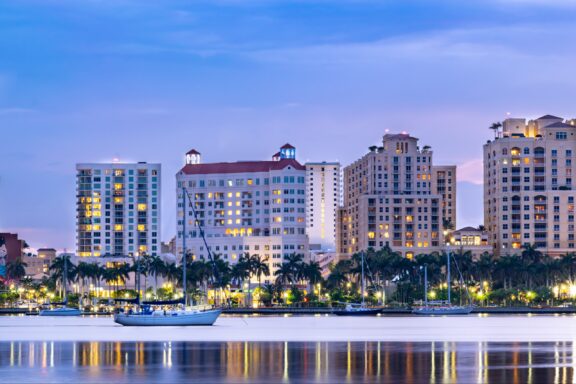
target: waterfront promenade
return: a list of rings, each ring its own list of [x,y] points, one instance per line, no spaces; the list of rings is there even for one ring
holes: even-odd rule
[[[344,318],[326,315],[304,316],[222,316],[213,327],[158,327],[153,329],[124,327],[115,324],[110,317],[50,318],[26,316],[0,317],[0,333],[3,341],[207,341],[380,341],[455,341],[478,342],[487,341],[576,341],[576,315],[483,315],[479,314],[459,317],[384,316],[360,318]]]

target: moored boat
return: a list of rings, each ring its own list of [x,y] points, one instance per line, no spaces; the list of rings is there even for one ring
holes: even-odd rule
[[[358,304],[348,303],[344,309],[340,310],[336,310],[332,313],[338,316],[367,316],[376,315],[381,312],[381,308],[373,308],[367,307],[362,304]]]
[[[413,309],[412,313],[418,315],[467,315],[471,313],[473,308],[469,306],[424,306],[422,307],[418,307]]]
[[[416,315],[427,315],[431,316],[435,315],[439,316],[450,315],[467,315],[471,313],[473,309],[472,305],[464,306],[454,306],[451,302],[451,276],[450,271],[451,257],[450,250],[448,247],[447,254],[447,296],[448,300],[445,302],[428,302],[428,282],[427,265],[424,265],[424,305],[422,306],[413,308],[412,313]],[[460,274],[459,267],[458,270]]]
[[[55,308],[51,309],[40,310],[39,312],[39,316],[78,316],[82,315],[82,313],[80,309],[76,308],[72,308],[64,306],[64,307]]]
[[[375,315],[381,312],[381,308],[371,308],[366,306],[365,301],[365,291],[364,268],[364,252],[361,253],[361,289],[362,303],[344,303],[347,305],[341,310],[336,310],[332,313],[338,316],[366,316]]]
[[[134,300],[138,302],[138,312],[119,313],[114,316],[114,322],[126,326],[212,326],[221,314],[221,309],[206,309],[198,308],[186,309],[188,304],[187,285],[187,263],[186,236],[183,236],[183,245],[182,268],[183,274],[182,278],[183,296],[182,300],[158,302],[140,302],[140,295]],[[151,305],[171,305],[176,304],[182,305],[182,309],[164,310],[151,310]],[[187,192],[185,188],[182,188],[182,192],[184,212],[184,216],[187,217],[186,212],[187,203],[186,200]],[[210,260],[212,260],[210,249],[206,244]],[[202,238],[206,241],[202,229],[199,225]],[[185,220],[184,222],[183,233],[186,233]],[[137,291],[140,292],[139,281],[137,278],[138,284]],[[194,215],[196,218],[196,212],[191,204]],[[141,266],[138,261],[137,267]]]
[[[221,313],[221,309],[213,309],[211,310],[178,310],[166,311],[158,310],[147,313],[143,312],[139,313],[119,313],[114,316],[114,321],[119,324],[126,326],[212,326]]]
[[[61,303],[53,303],[50,305],[63,305],[60,307],[45,309],[39,311],[39,316],[78,316],[82,315],[82,311],[78,308],[73,308],[67,307],[67,281],[68,279],[67,268],[69,260],[65,253],[61,255],[63,262],[63,273],[62,277],[63,289],[64,301]]]

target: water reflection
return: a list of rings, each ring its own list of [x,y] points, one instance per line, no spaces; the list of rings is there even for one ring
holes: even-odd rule
[[[13,382],[87,382],[205,382],[209,381],[238,382],[354,382],[504,383],[571,383],[576,380],[575,369],[576,344],[569,342],[541,343],[457,343],[447,342],[425,343],[365,342],[256,342],[204,343],[170,342],[0,342],[0,381]]]

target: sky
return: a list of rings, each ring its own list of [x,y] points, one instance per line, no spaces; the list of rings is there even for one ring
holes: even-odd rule
[[[482,146],[492,135],[487,126],[508,116],[534,118],[548,113],[569,118],[576,117],[576,53],[574,49],[576,6],[575,0],[419,0],[187,0],[3,0],[0,4],[0,231],[16,232],[33,247],[75,248],[75,164],[80,162],[145,161],[163,164],[162,240],[169,240],[175,233],[175,175],[184,162],[184,153],[195,147],[207,162],[268,159],[287,141],[297,147],[299,161],[339,161],[345,166],[366,153],[369,146],[381,142],[385,129],[394,132],[406,131],[434,149],[434,164],[458,164],[458,227],[482,224]]]

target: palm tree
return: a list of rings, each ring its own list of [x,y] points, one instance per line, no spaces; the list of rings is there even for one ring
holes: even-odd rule
[[[120,284],[124,285],[129,277],[129,273],[131,269],[126,263],[119,265],[112,266],[114,267],[107,268],[104,277],[105,280],[109,285],[114,284],[116,295],[118,290],[118,285]]]
[[[314,286],[322,281],[322,270],[319,263],[315,261],[309,261],[308,263],[304,263],[302,269],[304,279],[308,281],[311,286]]]
[[[251,274],[256,276],[258,280],[258,287],[262,286],[261,285],[261,279],[262,275],[266,276],[270,276],[270,270],[268,262],[268,258],[263,258],[259,255],[253,255],[250,259],[250,266]]]
[[[150,262],[148,266],[148,272],[154,276],[154,289],[155,295],[157,298],[158,288],[158,276],[163,274],[166,267],[166,263],[158,256],[155,255],[151,257]]]
[[[240,257],[236,264],[231,268],[230,272],[230,276],[231,282],[236,282],[240,290],[243,290],[244,282],[246,279],[250,279],[250,257],[247,253],[240,256]],[[248,294],[250,291],[250,286],[248,289]]]
[[[8,277],[15,280],[19,280],[26,276],[26,271],[27,263],[24,262],[21,257],[15,259],[8,262],[6,266],[6,272]]]
[[[88,263],[81,261],[76,267],[76,274],[75,272],[76,281],[80,283],[80,291],[81,297],[83,297],[85,285],[86,285],[86,280],[90,279],[93,273],[93,263]]]
[[[284,263],[273,273],[276,277],[276,284],[283,286],[290,285],[292,285],[294,281],[294,272],[292,266],[288,263]]]
[[[60,282],[60,296],[63,297],[62,291],[64,283],[65,276],[64,275],[64,271],[66,268],[66,283],[73,282],[75,277],[75,267],[71,260],[71,256],[68,254],[62,254],[54,259],[48,269],[52,272],[52,276],[54,276],[55,280]]]
[[[498,137],[498,132],[501,127],[502,127],[502,123],[500,122],[495,122],[494,124],[493,122],[489,128],[489,129],[493,130],[496,139],[497,135]]]

